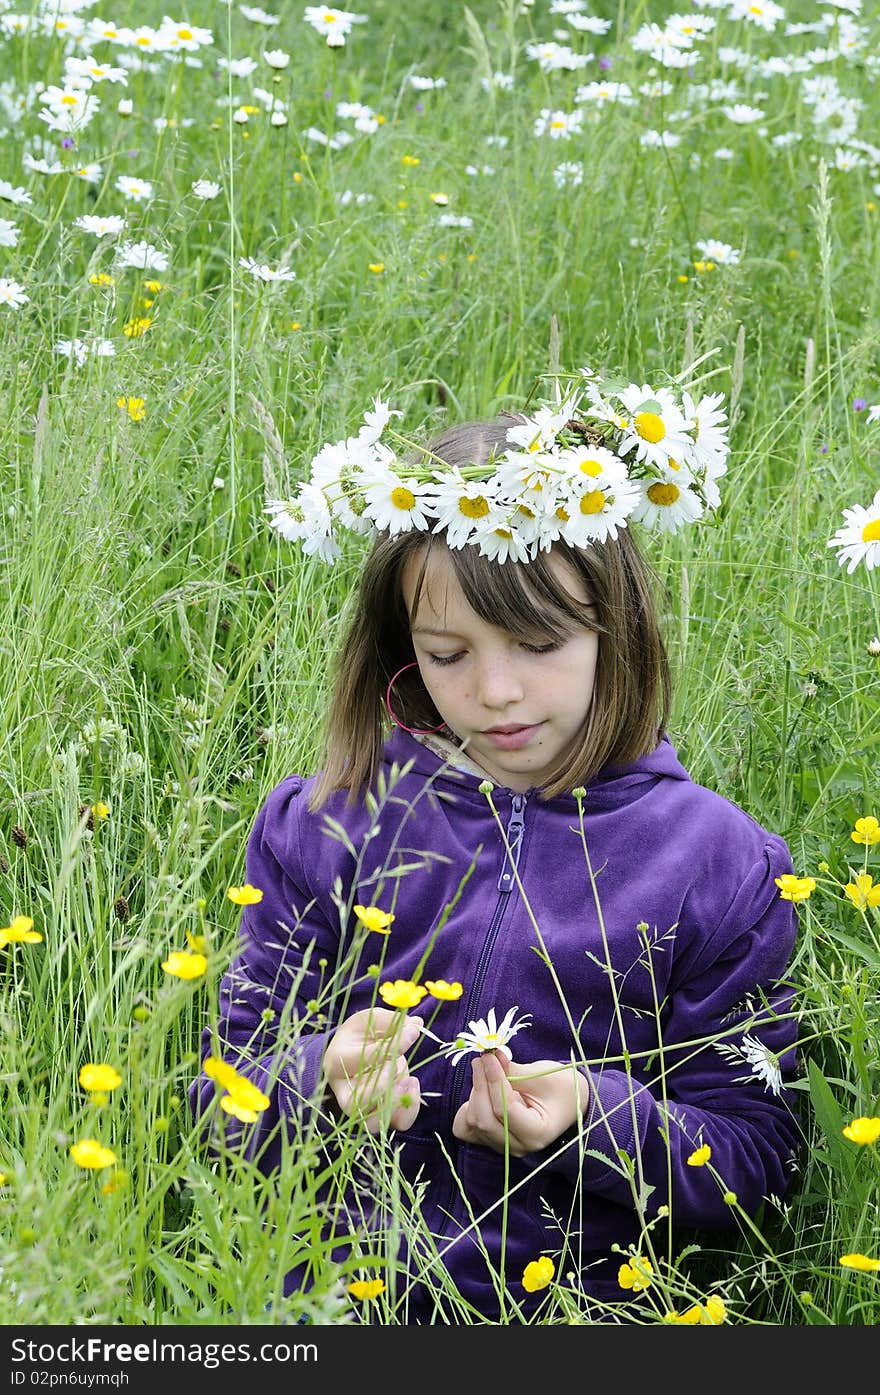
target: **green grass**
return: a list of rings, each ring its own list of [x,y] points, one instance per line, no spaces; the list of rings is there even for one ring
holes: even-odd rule
[[[267,495],[296,487],[321,443],[351,433],[375,393],[391,398],[412,434],[520,403],[550,363],[553,317],[564,370],[590,362],[647,382],[713,348],[733,414],[729,468],[715,525],[651,543],[676,681],[670,732],[691,775],[739,803],[789,841],[796,870],[819,884],[800,912],[801,1089],[809,1103],[802,1167],[788,1198],[722,1248],[709,1236],[674,1260],[666,1293],[679,1307],[715,1288],[741,1323],[871,1325],[880,1320],[877,1276],[843,1271],[841,1253],[880,1254],[880,1157],[841,1137],[848,1119],[880,1112],[880,928],[875,910],[859,914],[841,887],[877,857],[849,840],[854,819],[876,811],[878,659],[866,650],[880,623],[874,574],[843,571],[826,544],[847,506],[873,497],[880,426],[851,410],[854,397],[879,400],[877,159],[844,173],[804,97],[803,79],[722,65],[718,50],[736,44],[757,58],[805,52],[829,38],[771,33],[718,16],[693,78],[669,69],[670,95],[602,107],[569,142],[532,134],[540,108],[572,110],[576,88],[600,71],[542,73],[524,46],[566,26],[546,5],[364,2],[370,20],[333,51],[284,3],[275,28],[247,22],[236,8],[195,6],[216,41],[197,69],[164,59],[101,92],[102,110],[67,152],[39,118],[35,80],[59,81],[70,42],[35,34],[0,36],[9,100],[0,177],[32,192],[27,206],[0,199],[0,214],[20,227],[17,245],[0,247],[0,276],[17,280],[30,298],[18,311],[0,304],[0,647],[0,916],[30,915],[44,941],[6,947],[0,963],[0,1323],[261,1323],[280,1302],[280,1273],[317,1240],[316,1160],[303,1138],[272,1187],[237,1156],[208,1160],[185,1107],[201,1029],[235,945],[237,914],[224,892],[243,880],[244,842],[258,806],[283,774],[314,772],[334,639],[362,554],[351,540],[335,569],[310,562],[271,533],[261,512]],[[651,65],[627,37],[674,6],[595,3],[615,26],[606,38],[571,33],[574,46],[613,58],[608,77],[640,89]],[[860,55],[819,64],[861,108],[857,136],[876,130],[876,20],[865,15]],[[72,220],[92,211],[127,215],[127,235],[166,249],[168,271],[114,270],[112,243],[77,231]],[[349,1320],[345,1270],[328,1261],[312,1293],[291,1303],[321,1322]],[[688,100],[689,86],[736,77],[742,101],[764,105],[766,133],[728,121],[720,99]],[[113,1147],[122,1171],[115,1192],[71,1162],[69,1143],[91,1135]],[[300,134],[354,128],[333,113],[340,100],[367,103],[385,123],[334,151]],[[182,984],[160,968],[188,934],[208,937],[206,978]],[[67,166],[101,161],[100,180],[28,172],[20,154],[44,138]],[[84,1060],[115,1062],[125,1084],[98,1110],[76,1084]],[[272,128],[263,109],[239,126],[222,98],[255,105],[254,85],[288,103],[288,125]],[[76,365],[53,351],[58,339],[109,337],[117,355]],[[697,272],[695,239],[711,237],[741,248],[740,263]],[[374,1157],[396,1206],[418,1216],[418,1197],[401,1196],[392,1148],[379,1140]],[[294,267],[293,283],[258,286],[238,266],[240,256]],[[128,203],[114,187],[120,174],[155,182],[149,203]],[[578,1300],[554,1287],[541,1320],[568,1321]],[[557,189],[552,169],[563,160],[583,162],[582,185]],[[162,5],[118,8],[116,23],[160,22]],[[682,142],[665,152],[639,143],[645,129],[673,129]],[[252,78],[228,77],[217,56],[258,60]],[[277,83],[260,53],[274,46],[292,54]],[[221,182],[219,198],[202,204],[189,190],[199,177]],[[447,88],[414,93],[409,73],[446,77]],[[485,92],[480,78],[513,71],[514,89]],[[81,807],[101,800],[110,812],[90,830]],[[640,1302],[632,1320],[657,1321],[664,1303]],[[471,216],[471,228],[440,227],[442,211]],[[153,321],[142,336],[126,337],[123,325],[141,315]],[[144,398],[143,421],[116,406],[127,396]],[[787,19],[814,19],[815,6],[790,4]],[[792,130],[803,139],[781,150],[770,139]],[[342,1136],[342,1174],[356,1144]],[[380,1302],[377,1321],[401,1320]]]

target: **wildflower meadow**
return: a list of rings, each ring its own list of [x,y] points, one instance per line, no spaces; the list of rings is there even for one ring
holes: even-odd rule
[[[748,1218],[725,1193],[737,1223],[720,1238],[647,1222],[639,1248],[620,1253],[621,1318],[632,1325],[869,1326],[880,1322],[880,239],[880,16],[868,0],[501,0],[361,1],[354,10],[200,0],[173,16],[156,0],[0,0],[0,644],[0,1324],[13,1325],[406,1324],[406,1301],[369,1250],[340,1259],[320,1231],[327,1158],[308,1135],[285,1149],[280,1173],[268,1180],[241,1149],[209,1153],[186,1099],[249,896],[243,852],[257,808],[286,773],[314,774],[334,643],[367,544],[348,532],[332,560],[296,543],[290,506],[322,444],[355,436],[372,402],[390,403],[414,440],[461,419],[519,408],[548,376],[594,365],[628,383],[723,394],[730,455],[710,515],[694,530],[633,522],[657,575],[674,685],[670,732],[693,778],[735,801],[788,841],[796,871],[778,890],[797,904],[798,1107],[804,1140],[790,1192]],[[545,1295],[534,1323],[572,1325],[591,1320],[559,1256],[535,1254],[521,1285]],[[386,1179],[390,1225],[418,1225],[419,1195],[402,1191],[390,1133],[370,1137],[371,1166]],[[212,1063],[218,1110],[247,1127],[266,1099],[219,1055]],[[778,1088],[777,1065],[756,1034],[729,1050],[731,1072]],[[363,1138],[343,1119],[333,1164],[341,1183],[358,1165]],[[282,1276],[307,1254],[315,1260],[314,1287],[284,1298]],[[455,1307],[439,1252],[432,1278]],[[442,1037],[442,984],[432,1029]]]

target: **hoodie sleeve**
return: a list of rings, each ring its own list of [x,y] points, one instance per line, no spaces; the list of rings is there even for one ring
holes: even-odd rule
[[[249,1157],[258,1157],[261,1170],[271,1171],[281,1159],[280,1129],[294,1137],[311,1119],[323,1055],[333,1030],[323,1023],[315,1004],[321,995],[322,963],[336,963],[340,934],[317,909],[308,887],[300,851],[299,825],[302,776],[290,776],[272,791],[255,820],[246,851],[246,880],[264,893],[260,902],[243,908],[237,954],[220,981],[218,1021],[202,1029],[200,1045],[200,1064],[210,1055],[219,1056],[260,1089],[271,1101],[253,1123],[243,1123],[219,1110],[214,1101],[223,1091],[203,1071],[188,1089],[192,1115],[203,1119],[208,1142],[216,1142],[221,1121],[226,1146],[245,1144]]]
[[[712,931],[695,935],[676,959],[662,1017],[662,1048],[650,1063],[638,1062],[631,1073],[611,1068],[590,1071],[591,1103],[581,1135],[555,1161],[563,1173],[595,1193],[630,1207],[637,1194],[651,1217],[662,1203],[670,1206],[674,1224],[723,1228],[736,1225],[734,1206],[723,1195],[733,1192],[744,1211],[754,1215],[765,1197],[785,1195],[800,1135],[792,1092],[785,1089],[796,1071],[794,989],[785,974],[797,932],[797,914],[791,901],[783,900],[774,879],[793,870],[788,847],[777,835],[768,835],[760,855],[748,868],[732,901]],[[706,1145],[710,1151],[703,1162],[687,1160]]]

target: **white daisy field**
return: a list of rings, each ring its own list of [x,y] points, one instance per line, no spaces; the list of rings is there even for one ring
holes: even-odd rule
[[[391,1290],[363,1288],[377,1270],[327,1259],[308,1297],[282,1298],[281,1281],[319,1225],[312,1153],[290,1147],[272,1184],[240,1156],[210,1159],[186,1107],[202,1030],[237,942],[246,838],[264,797],[287,772],[314,772],[334,645],[371,532],[446,523],[466,534],[478,500],[490,513],[476,530],[501,563],[542,536],[504,534],[510,497],[537,499],[563,411],[542,407],[484,498],[473,478],[399,484],[393,447],[463,419],[519,409],[553,373],[574,381],[606,436],[562,451],[559,500],[584,504],[568,536],[587,547],[632,527],[656,571],[675,689],[669,732],[688,771],[786,838],[796,871],[799,1077],[804,1146],[789,1194],[723,1237],[653,1232],[650,1279],[623,1253],[625,1322],[863,1326],[880,1323],[880,329],[880,13],[868,0],[646,0],[435,0],[422,6],[363,0],[352,9],[201,0],[173,15],[157,0],[0,0],[0,711],[0,1325],[406,1324]],[[732,1077],[784,1089],[759,1032],[723,1044]],[[564,1272],[543,1272],[539,1325],[594,1321]],[[364,515],[330,490],[342,457],[360,478]],[[500,1017],[472,1024],[459,1055],[520,1028]],[[358,1165],[355,1128],[340,1131],[340,1181]],[[374,1139],[376,1163],[393,1176],[393,1136]],[[417,1195],[393,1202],[417,1227]]]

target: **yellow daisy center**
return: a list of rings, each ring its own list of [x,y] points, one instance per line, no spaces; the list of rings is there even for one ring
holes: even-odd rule
[[[518,506],[520,512],[529,518],[534,518],[535,516],[534,512],[529,508],[523,504]]]
[[[404,511],[408,511],[412,509],[415,503],[415,496],[409,489],[402,485],[395,488],[391,494],[391,502],[398,508]]]
[[[493,1045],[498,1044],[499,1038],[497,1033],[487,1033],[484,1037],[484,1041],[486,1045]]]
[[[580,510],[582,514],[589,515],[596,514],[602,511],[606,501],[606,494],[601,490],[594,490],[586,493],[582,496],[580,503]]]
[[[567,522],[570,516],[563,506],[560,505],[556,510],[556,516],[560,521]]]
[[[495,534],[501,537],[509,539],[512,538],[512,533],[510,530],[503,528],[498,528],[494,530]]]
[[[679,497],[680,491],[674,483],[670,482],[663,483],[658,482],[651,485],[647,491],[648,498],[656,505],[668,506],[674,503]]]
[[[634,421],[636,431],[642,438],[650,443],[656,443],[662,440],[666,434],[666,429],[662,420],[655,412],[644,412],[636,415]]]
[[[459,499],[459,507],[461,512],[467,517],[476,519],[485,516],[489,511],[489,506],[486,500],[483,496],[478,496],[473,499],[466,497]]]
[[[193,38],[193,33],[189,28],[183,27],[177,30],[178,38],[185,41]]]
[[[862,541],[866,543],[880,541],[880,519],[876,519],[865,525],[862,531]]]
[[[594,478],[601,474],[602,470],[602,465],[596,459],[590,459],[580,462],[578,467],[580,471]]]

